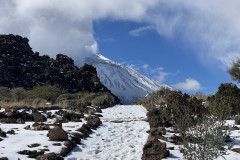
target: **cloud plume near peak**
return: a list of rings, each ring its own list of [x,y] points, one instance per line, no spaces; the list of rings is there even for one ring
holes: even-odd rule
[[[238,17],[240,14],[240,1],[236,0],[227,1],[223,0],[198,0],[194,1],[190,0],[116,0],[100,0],[96,1],[92,0],[22,0],[0,0],[0,34],[18,34],[29,38],[34,51],[38,51],[42,54],[48,54],[52,57],[59,53],[63,53],[72,57],[79,64],[83,63],[82,59],[90,53],[94,53],[98,51],[98,46],[94,36],[93,25],[94,20],[109,19],[115,21],[124,21],[141,22],[149,26],[133,30],[131,33],[136,36],[148,30],[156,30],[159,35],[168,38],[179,36],[186,42],[195,49],[194,56],[198,56],[200,60],[203,64],[211,64],[213,61],[224,68],[227,68],[232,60],[240,55],[240,21]]]

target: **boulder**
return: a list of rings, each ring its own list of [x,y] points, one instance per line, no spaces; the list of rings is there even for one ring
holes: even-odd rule
[[[50,129],[48,133],[50,141],[64,141],[68,139],[68,135],[66,131],[65,131],[61,128],[57,126],[52,129]]]
[[[97,116],[89,116],[87,121],[87,125],[91,127],[90,128],[94,129],[94,130],[98,128],[102,123],[99,117]]]
[[[160,160],[164,158],[169,157],[170,153],[169,152],[166,148],[166,143],[161,142],[157,139],[156,138],[152,138],[151,140],[150,138],[144,146],[143,151],[142,160]]]

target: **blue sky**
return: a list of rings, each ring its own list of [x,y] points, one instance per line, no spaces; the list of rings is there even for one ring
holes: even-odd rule
[[[136,69],[141,73],[149,77],[189,93],[194,93],[199,90],[206,94],[213,94],[221,83],[232,82],[226,70],[231,66],[231,62],[240,56],[240,21],[239,17],[240,13],[240,0],[234,0],[229,1],[223,0],[130,0],[60,0],[56,1],[42,0],[25,0],[0,0],[0,34],[17,34],[29,38],[29,42],[34,51],[39,51],[41,55],[47,54],[54,58],[59,53],[66,54],[74,59],[76,65],[80,66],[84,64],[85,57],[95,53],[99,52],[109,59],[132,67]]]
[[[155,80],[158,80],[172,87],[177,88],[175,85],[181,82],[186,82],[186,79],[190,79],[198,81],[201,87],[199,90],[195,88],[185,89],[181,90],[188,93],[196,93],[196,91],[200,91],[206,94],[213,94],[221,83],[233,82],[226,70],[218,66],[212,66],[210,68],[202,63],[194,52],[197,52],[198,48],[189,45],[182,40],[182,37],[172,37],[171,39],[160,36],[155,30],[149,30],[137,36],[132,35],[131,31],[147,26],[143,23],[123,22],[103,21],[94,22],[94,35],[98,43],[100,53],[112,60],[132,67],[139,71],[141,73]],[[152,72],[150,71],[155,70],[160,67],[160,72]],[[159,78],[160,76],[164,78]]]

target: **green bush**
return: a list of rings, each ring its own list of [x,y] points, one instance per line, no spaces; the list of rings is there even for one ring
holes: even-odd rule
[[[14,101],[20,101],[24,99],[25,99],[26,95],[26,90],[22,88],[18,87],[19,88],[15,88],[11,89],[11,100]]]
[[[240,114],[240,89],[235,85],[231,83],[226,83],[220,85],[216,94],[215,95],[208,98],[211,107],[212,106],[216,106],[216,109],[219,114],[223,114],[223,118],[228,118],[227,116],[233,115]],[[227,114],[229,115],[226,115]]]
[[[106,107],[109,107],[114,105],[115,103],[114,99],[110,94],[106,93],[101,93],[104,95],[99,94],[101,95],[96,97],[91,101],[92,105],[97,106],[104,107],[102,108]]]
[[[40,107],[46,107],[47,106],[46,102],[47,104],[47,100],[41,98],[37,98],[32,101],[32,106],[37,108]]]
[[[58,97],[62,94],[66,93],[66,91],[57,87],[58,86],[37,86],[32,89],[34,90],[30,90],[29,93],[28,92],[30,98],[41,98],[53,103],[55,102]]]
[[[0,87],[0,101],[9,101],[11,97],[11,92],[9,88],[5,87]]]

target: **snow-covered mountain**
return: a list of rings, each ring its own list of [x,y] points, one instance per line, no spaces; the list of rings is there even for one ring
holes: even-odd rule
[[[101,83],[102,83],[114,94],[119,97],[119,98],[123,104],[132,104],[135,100],[143,98],[147,93],[148,92],[152,92],[157,90],[161,88],[162,87],[168,87],[168,86],[152,80],[142,75],[135,70],[131,68],[112,61],[108,59],[100,54],[95,54],[94,56],[88,57],[85,59],[85,63],[92,65],[96,67],[98,76],[100,79]]]

